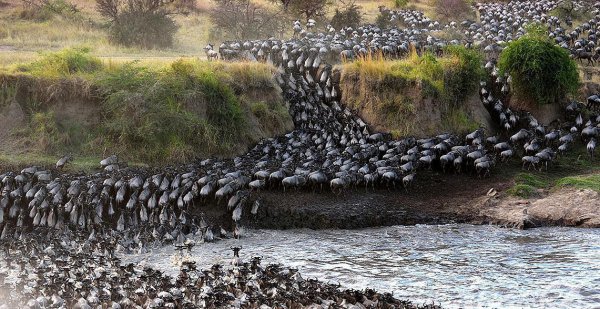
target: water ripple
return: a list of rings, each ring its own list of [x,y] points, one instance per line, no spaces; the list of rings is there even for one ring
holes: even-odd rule
[[[485,308],[547,308],[600,307],[600,230],[565,228],[541,228],[525,231],[486,226],[456,225],[419,225],[408,227],[402,226],[356,230],[327,230],[323,231],[301,230],[276,231],[266,230],[249,231],[247,237],[240,240],[227,240],[195,247],[192,255],[199,265],[206,267],[216,262],[227,263],[231,245],[243,245],[242,256],[263,256],[266,263],[280,263],[299,268],[304,276],[339,283],[348,288],[372,287],[378,290],[393,292],[395,296],[423,303],[437,302],[448,308],[470,307]],[[178,269],[170,262],[173,249],[163,248],[150,254],[126,256],[127,261],[147,263],[173,275]]]

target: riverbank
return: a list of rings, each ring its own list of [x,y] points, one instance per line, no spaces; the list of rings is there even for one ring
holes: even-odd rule
[[[184,59],[155,65],[135,63],[105,63],[85,49],[68,49],[54,53],[49,53],[39,60],[14,67],[8,72],[0,72],[0,164],[13,165],[21,163],[9,157],[32,157],[32,163],[43,162],[46,155],[55,158],[71,154],[76,158],[96,158],[96,162],[109,155],[116,154],[123,160],[139,165],[161,166],[189,162],[199,157],[230,157],[247,152],[249,147],[266,138],[283,134],[294,127],[280,88],[273,79],[275,68],[267,64],[210,62]]]
[[[582,177],[591,177],[592,182],[600,175],[593,166],[585,176],[571,176],[580,173],[572,166],[557,166],[555,171],[529,173],[516,167],[504,166],[500,174],[487,178],[480,178],[470,175],[460,175],[431,172],[422,173],[418,181],[407,191],[401,188],[395,190],[355,188],[339,195],[330,192],[294,191],[283,192],[277,191],[262,192],[258,196],[261,206],[256,216],[248,215],[248,225],[255,228],[282,229],[302,228],[319,229],[335,228],[348,229],[398,225],[463,223],[478,224],[491,224],[522,229],[546,226],[563,226],[596,228],[600,227],[600,209],[597,205],[600,198],[598,191],[587,185],[568,181]],[[536,192],[527,196],[514,189],[523,187],[519,179],[525,175],[549,178],[543,186],[530,188]]]

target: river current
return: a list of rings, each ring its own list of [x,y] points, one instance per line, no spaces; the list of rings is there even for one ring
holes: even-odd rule
[[[248,230],[244,238],[237,240],[232,239],[194,246],[189,257],[205,269],[215,263],[228,264],[232,255],[230,246],[242,246],[241,257],[246,260],[253,256],[263,256],[263,264],[280,263],[299,269],[304,278],[313,278],[341,284],[343,288],[359,288],[370,287],[383,292],[392,292],[396,297],[410,300],[417,303],[436,303],[448,308],[549,308],[600,308],[600,230],[568,228],[540,228],[528,230],[508,229],[490,226],[454,225],[418,225],[349,230],[290,230],[284,231],[262,230]],[[176,254],[172,247],[164,247],[147,254],[132,254],[124,256],[124,262],[145,263],[175,276],[178,271]]]

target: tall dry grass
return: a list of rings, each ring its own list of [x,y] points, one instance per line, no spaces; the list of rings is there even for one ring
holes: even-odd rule
[[[272,76],[275,68],[266,64],[248,62],[238,63],[210,62],[190,58],[167,62],[133,62],[103,61],[81,49],[70,49],[46,54],[34,62],[14,66],[13,71],[0,75],[0,97],[13,96],[26,114],[26,124],[15,131],[13,137],[34,152],[50,155],[59,155],[69,152],[83,156],[102,155],[116,153],[127,159],[154,164],[189,161],[197,156],[229,156],[246,151],[247,147],[261,139],[286,132],[294,126],[285,107],[281,93]]]
[[[421,136],[441,131],[465,132],[479,126],[471,117],[463,103],[475,92],[481,75],[479,57],[472,51],[462,50],[450,51],[446,56],[437,58],[430,54],[419,56],[413,51],[403,60],[387,60],[380,54],[370,54],[360,58],[353,62],[343,64],[340,68],[342,72],[341,87],[344,103],[359,113],[377,129],[390,132],[399,136],[414,135]]]

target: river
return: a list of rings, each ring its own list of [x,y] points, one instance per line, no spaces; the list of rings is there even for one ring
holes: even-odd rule
[[[229,263],[232,246],[243,246],[240,256],[247,259],[253,256],[263,256],[263,263],[282,263],[299,269],[303,276],[338,283],[347,288],[372,287],[379,291],[393,292],[396,297],[410,300],[417,303],[436,303],[448,308],[470,307],[487,308],[548,308],[600,308],[600,230],[568,228],[540,228],[528,230],[508,229],[490,226],[454,225],[418,225],[349,230],[288,230],[284,231],[264,230],[249,230],[241,240],[232,239],[194,246],[190,257],[205,268],[215,263]],[[164,247],[147,254],[134,254],[125,256],[124,261],[147,264],[173,275],[177,273],[176,258],[172,247]]]

